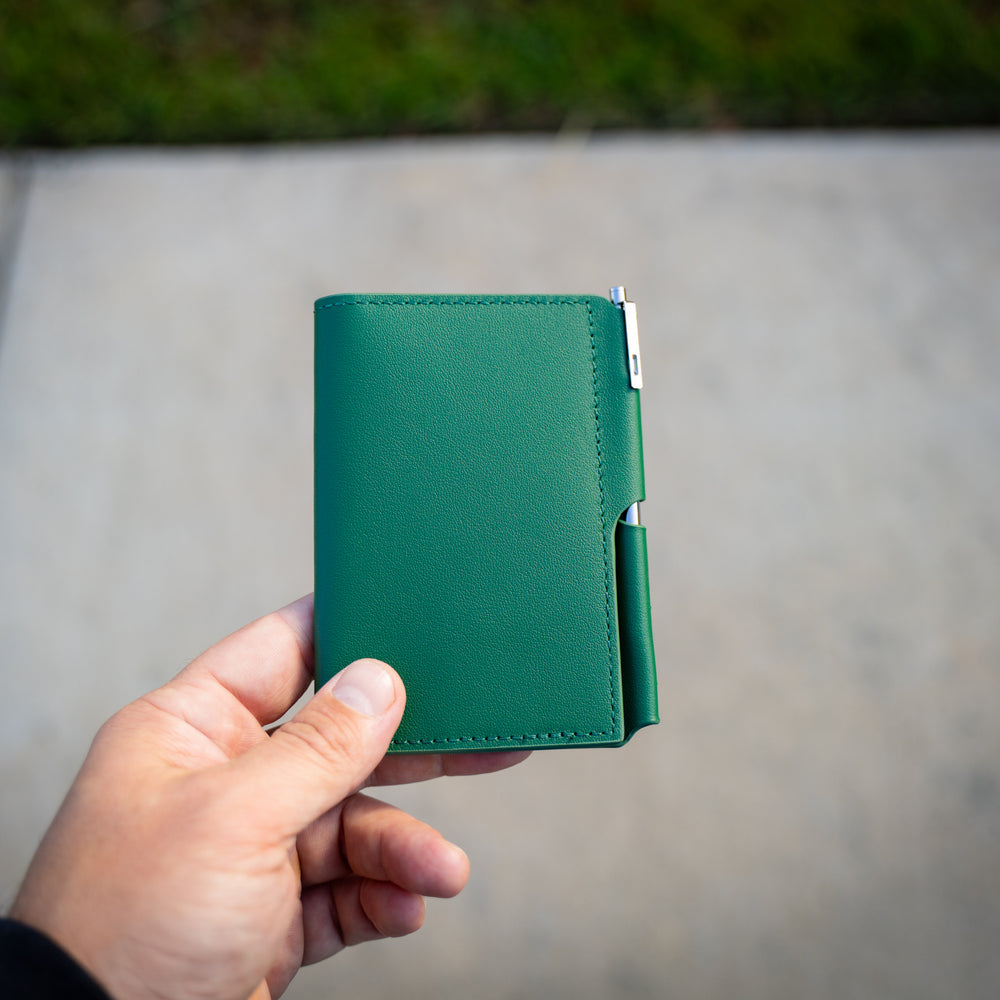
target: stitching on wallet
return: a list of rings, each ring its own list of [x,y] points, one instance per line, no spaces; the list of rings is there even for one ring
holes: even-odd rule
[[[536,306],[567,305],[575,306],[586,305],[591,349],[595,426],[595,442],[597,455],[604,572],[606,626],[608,657],[609,698],[611,707],[611,729],[585,732],[574,731],[513,735],[443,737],[418,740],[392,739],[392,745],[428,745],[470,742],[511,741],[550,738],[585,738],[595,736],[614,735],[615,702],[614,691],[614,669],[612,639],[611,598],[607,544],[607,524],[603,482],[603,469],[597,384],[596,342],[592,306],[586,297],[525,298],[495,297],[483,299],[457,297],[451,298],[360,298],[317,303],[314,310],[359,305],[393,306],[398,305],[439,306],[457,306],[527,305]]]
[[[593,736],[609,735],[611,731],[607,730],[600,731],[580,732],[575,731],[542,733],[505,736],[501,735],[487,736],[470,736],[446,737],[417,740],[394,739],[390,742],[395,745],[416,745],[469,742],[505,741],[512,740],[517,741],[530,739],[559,737],[564,738],[583,738]]]
[[[611,611],[611,592],[609,584],[609,566],[607,546],[607,527],[603,483],[603,471],[599,409],[598,402],[596,344],[592,309],[588,300],[587,307],[592,356],[595,427],[595,436],[598,465],[598,478],[602,527],[602,543],[605,579],[606,623],[607,634],[608,656],[609,696],[611,709],[612,729],[615,716],[614,669],[611,634],[612,630]]]
[[[585,298],[515,298],[495,297],[486,299],[466,298],[393,298],[389,299],[371,298],[363,298],[316,303],[315,310],[347,306],[365,305],[392,306],[412,305],[421,306],[480,306],[503,305],[531,305],[538,306],[561,305],[576,305],[587,304],[589,312],[590,307]]]

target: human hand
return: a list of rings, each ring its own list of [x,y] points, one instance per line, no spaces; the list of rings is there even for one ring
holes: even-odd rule
[[[312,680],[312,596],[250,624],[200,655],[171,682],[122,709],[103,726],[29,869],[10,916],[45,932],[74,956],[118,1000],[159,997],[245,1000],[280,996],[300,966],[318,961],[353,943],[414,932],[424,920],[423,895],[453,896],[468,878],[468,858],[434,830],[399,810],[357,792],[366,785],[421,780],[445,774],[479,774],[507,767],[527,756],[525,752],[382,757],[402,715],[406,695],[397,673],[375,660],[356,661],[323,687],[293,719],[268,736],[263,727],[281,717]]]

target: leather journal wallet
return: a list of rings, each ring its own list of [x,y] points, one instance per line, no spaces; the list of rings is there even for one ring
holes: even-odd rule
[[[391,753],[621,745],[639,728],[658,722],[645,534],[636,514],[644,493],[639,396],[641,373],[633,305],[617,287],[611,300],[592,296],[450,296],[336,295],[315,304],[315,635],[317,687],[360,656],[390,663],[404,679],[408,702]]]

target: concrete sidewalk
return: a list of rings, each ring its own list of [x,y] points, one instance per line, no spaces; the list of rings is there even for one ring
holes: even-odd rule
[[[623,282],[638,305],[646,381],[643,402],[650,552],[663,724],[620,751],[544,752],[511,773],[393,790],[387,794],[469,849],[474,876],[463,897],[430,906],[425,930],[409,940],[365,946],[302,974],[287,996],[572,998],[994,998],[1000,985],[1000,380],[1000,136],[986,135],[501,139],[241,150],[99,152],[0,159],[0,670],[8,716],[0,733],[0,896],[8,900],[99,723],[124,702],[165,679],[219,636],[311,588],[311,311],[314,298],[337,291],[599,292]]]

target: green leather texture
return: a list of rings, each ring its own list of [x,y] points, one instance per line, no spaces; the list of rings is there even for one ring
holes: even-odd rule
[[[648,583],[648,564],[645,527],[619,521],[616,531],[616,573],[618,584],[619,635],[622,665],[623,697],[626,731],[631,732],[659,721],[651,613]]]
[[[355,658],[372,655],[395,666],[407,686],[407,708],[390,750],[398,753],[622,744],[638,726],[656,722],[656,684],[649,621],[644,529],[626,529],[625,559],[618,563],[619,517],[644,491],[638,391],[629,387],[621,312],[606,299],[587,296],[362,296],[320,298],[315,307],[315,474],[316,672],[319,685]]]

